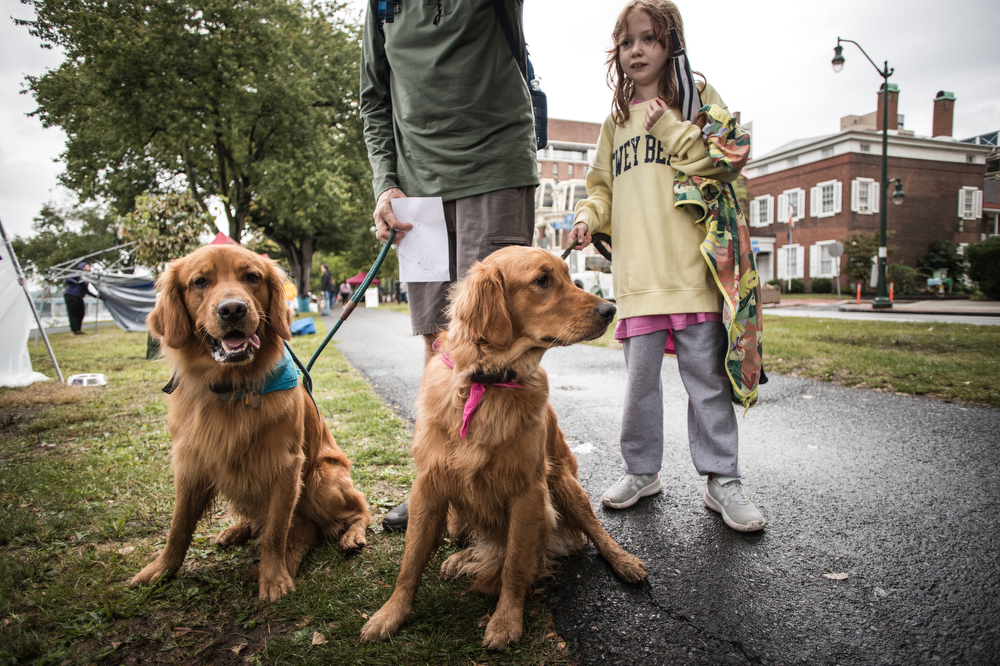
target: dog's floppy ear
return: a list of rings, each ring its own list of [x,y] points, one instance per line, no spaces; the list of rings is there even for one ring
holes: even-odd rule
[[[271,327],[283,340],[291,340],[290,321],[291,316],[285,300],[283,271],[270,259],[267,271],[267,277],[269,296],[269,304],[268,315]]]
[[[475,342],[484,342],[492,347],[507,348],[513,341],[513,327],[505,295],[505,285],[504,276],[497,265],[488,266],[480,263],[471,268],[467,277],[459,283],[451,308],[451,319],[464,327],[468,336]]]
[[[156,284],[160,295],[153,309],[147,317],[146,321],[148,329],[153,336],[162,339],[164,345],[173,349],[180,349],[186,344],[192,333],[192,327],[183,298],[182,290],[176,266],[168,266],[167,270],[158,277]]]

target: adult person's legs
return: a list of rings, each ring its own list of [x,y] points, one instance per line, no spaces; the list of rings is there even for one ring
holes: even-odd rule
[[[443,202],[449,241],[449,260],[450,282],[407,283],[413,335],[422,335],[425,342],[425,365],[435,356],[432,346],[439,332],[447,327],[446,305],[451,285],[466,274],[473,263],[504,247],[512,245],[531,246],[534,229],[534,186],[505,189],[455,200]],[[386,514],[382,522],[384,531],[405,531],[408,518],[408,503],[404,502]]]
[[[82,325],[85,315],[85,304],[84,299],[73,295],[66,294],[64,297],[67,309],[67,313],[71,330],[74,335],[79,335],[83,334]]]
[[[438,333],[447,326],[446,305],[451,285],[466,274],[471,265],[497,250],[510,245],[531,245],[534,228],[534,187],[505,189],[455,200],[443,202],[449,241],[449,272],[452,279],[448,282],[408,283],[408,293],[413,333],[425,337],[425,363],[433,356],[432,344]]]

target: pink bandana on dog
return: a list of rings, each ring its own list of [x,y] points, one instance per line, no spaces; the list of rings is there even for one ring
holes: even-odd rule
[[[472,416],[479,404],[485,392],[486,386],[491,385],[506,388],[522,388],[522,386],[514,382],[496,383],[482,383],[472,382],[470,390],[470,394],[464,406],[461,432],[461,438],[465,440]],[[445,354],[441,352],[440,357],[443,363],[450,368],[454,368],[454,364],[450,358]],[[435,341],[434,348],[437,349],[437,342]]]

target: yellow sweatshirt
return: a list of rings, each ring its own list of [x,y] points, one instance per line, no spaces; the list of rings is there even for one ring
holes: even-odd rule
[[[674,209],[674,180],[676,171],[731,182],[738,176],[712,164],[704,145],[699,127],[681,119],[679,111],[670,108],[648,132],[642,127],[649,101],[630,106],[630,116],[624,127],[618,126],[610,115],[603,124],[594,160],[587,174],[588,198],[578,204],[574,223],[585,222],[590,232],[604,231],[612,236],[614,289],[620,318],[660,314],[722,312],[721,295],[698,248],[707,235],[704,225],[696,225],[691,207]],[[702,103],[726,106],[713,87],[706,85],[701,94]]]

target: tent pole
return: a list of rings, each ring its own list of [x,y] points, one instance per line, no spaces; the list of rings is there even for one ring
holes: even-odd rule
[[[46,333],[45,332],[41,321],[23,276],[19,263],[11,245],[7,237],[1,219],[0,221],[0,232],[15,270],[19,284],[21,285],[32,311],[39,331],[44,341],[58,376],[60,383],[66,383]]]

